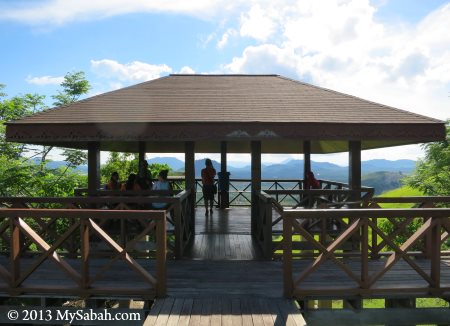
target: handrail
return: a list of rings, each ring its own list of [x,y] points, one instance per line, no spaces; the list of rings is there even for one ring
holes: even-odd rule
[[[411,285],[412,288],[402,287],[403,291],[415,291],[429,293],[440,293],[441,289],[440,281],[441,265],[441,245],[448,239],[450,231],[450,208],[411,208],[409,209],[385,209],[381,210],[373,209],[305,209],[299,210],[285,209],[283,215],[283,252],[284,286],[286,296],[303,297],[313,293],[325,296],[330,290],[335,293],[340,291],[344,294],[365,295],[379,293],[384,291],[377,283],[399,260],[403,260],[427,283],[428,287]],[[309,286],[305,280],[313,275],[315,270],[326,261],[332,262],[352,280],[356,283],[355,287],[338,289],[332,286],[328,290],[326,285],[322,283],[320,291]],[[395,219],[400,216],[407,218],[423,218],[424,222],[415,232],[400,244],[395,243],[390,235],[379,229],[375,221],[379,219]],[[349,226],[328,243],[316,239],[305,227],[308,221],[312,220],[341,219],[349,219]],[[300,274],[294,278],[293,271],[295,267],[293,259],[293,237],[294,233],[299,235],[311,244],[317,252],[308,266],[303,266]],[[418,264],[413,258],[412,247],[419,244],[421,239],[429,237],[431,251],[427,257],[431,265],[430,271]],[[358,236],[359,245],[357,252],[353,251],[353,261],[356,256],[360,259],[360,267],[356,271],[345,263],[345,256],[341,253],[346,242],[354,236]],[[369,253],[375,248],[369,238],[369,229],[373,229],[373,235],[380,238],[394,251],[387,254],[387,258],[374,257]],[[383,259],[384,264],[372,264],[370,261]]]
[[[0,229],[2,238],[11,237],[9,250],[10,258],[6,266],[0,264],[0,276],[7,281],[7,293],[24,294],[35,292],[35,288],[26,281],[39,271],[38,267],[48,260],[52,261],[60,269],[66,274],[67,280],[73,281],[76,286],[69,287],[59,281],[53,281],[49,278],[44,279],[52,284],[39,284],[43,289],[55,293],[85,297],[96,295],[126,294],[133,295],[139,294],[143,297],[151,296],[153,291],[158,296],[164,296],[166,292],[166,211],[144,210],[48,209],[10,209],[0,209],[0,218],[10,227]],[[138,220],[143,227],[137,236],[125,244],[119,244],[96,220],[125,219]],[[156,237],[156,263],[154,275],[136,259],[133,256],[137,242],[149,233],[153,233]],[[129,272],[133,271],[146,286],[139,290],[134,287],[128,288],[116,280],[108,280],[103,277],[104,273],[111,268],[115,260],[122,260],[129,266]],[[110,262],[100,269],[91,264],[94,251],[91,235],[95,235],[109,246],[112,257]],[[42,234],[43,229],[37,230],[41,218],[60,219],[65,219],[72,221],[68,229],[61,234],[53,233],[46,236]],[[77,256],[65,255],[59,250],[68,238],[78,239],[79,243]],[[28,256],[23,257],[22,251],[33,244],[41,254],[30,266],[24,263]],[[28,219],[32,219],[39,223],[27,223]],[[52,242],[48,242],[48,236],[55,237]],[[25,237],[29,243],[24,242]],[[79,262],[74,264],[73,260]]]

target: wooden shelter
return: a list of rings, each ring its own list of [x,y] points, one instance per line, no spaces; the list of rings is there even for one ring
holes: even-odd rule
[[[142,156],[146,152],[185,152],[187,188],[194,184],[194,153],[222,152],[222,170],[226,171],[226,152],[252,153],[252,185],[257,191],[261,177],[260,158],[262,153],[305,153],[305,171],[310,170],[310,153],[322,153],[349,152],[349,185],[354,188],[360,188],[360,150],[441,140],[445,138],[445,127],[442,121],[422,116],[276,75],[172,75],[165,77],[92,97],[69,105],[50,109],[26,118],[8,123],[6,136],[9,141],[83,149],[89,150],[89,188],[92,192],[99,186],[99,154],[101,150],[110,151],[139,152]]]
[[[156,299],[145,324],[174,324],[179,320],[199,324],[200,318],[207,324],[222,313],[222,323],[254,324],[305,324],[291,301],[272,301],[282,296],[301,300],[306,311],[310,300],[342,299],[345,307],[362,308],[362,298],[385,297],[386,307],[411,306],[416,297],[428,296],[446,298],[450,295],[450,260],[442,248],[450,236],[450,210],[434,208],[450,198],[404,198],[399,202],[415,204],[419,209],[381,209],[382,198],[370,198],[362,209],[347,209],[349,202],[333,201],[328,210],[283,208],[278,196],[302,197],[305,192],[348,197],[361,192],[361,150],[442,140],[446,137],[444,122],[275,75],[171,75],[166,77],[96,96],[65,106],[52,109],[7,124],[6,136],[9,141],[84,149],[88,150],[89,193],[98,195],[100,159],[100,151],[139,152],[142,159],[146,152],[185,152],[185,189],[174,197],[142,196],[96,196],[61,198],[2,198],[5,208],[0,209],[0,235],[9,256],[0,261],[0,295],[68,295],[85,298],[119,297]],[[195,175],[194,166],[195,152],[220,152],[222,171],[226,171],[227,152],[251,153],[251,220],[247,209],[221,210],[213,218],[195,219]],[[304,172],[310,171],[310,153],[329,153],[349,152],[349,189],[337,189],[261,190],[261,153],[303,153],[305,158]],[[163,201],[169,204],[167,210],[135,210],[132,205]],[[419,229],[398,243],[393,242],[418,217],[422,221]],[[431,311],[434,324],[448,319],[449,309]],[[62,234],[56,233],[51,224],[63,218],[70,227]],[[376,221],[382,218],[392,224],[393,231],[388,233],[380,229]],[[121,224],[119,237],[106,227],[116,219]],[[402,314],[412,321],[425,310]],[[170,250],[178,257],[188,258],[174,261],[166,259]],[[57,204],[59,208],[35,209],[41,204]],[[32,258],[26,250],[33,244],[38,248]],[[383,312],[383,316],[399,316],[397,307],[395,313]],[[38,223],[27,224],[26,217]],[[94,209],[107,205],[113,209]],[[399,199],[383,198],[391,203]],[[148,239],[140,248],[142,238]],[[277,256],[282,262],[270,258]]]

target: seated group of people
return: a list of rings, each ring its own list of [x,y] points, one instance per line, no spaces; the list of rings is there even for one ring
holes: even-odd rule
[[[108,183],[106,184],[105,189],[108,190],[133,191],[150,190],[172,190],[171,184],[167,181],[168,174],[168,170],[161,170],[158,175],[158,180],[153,185],[151,178],[147,177],[139,177],[136,173],[131,173],[125,183],[119,182],[120,178],[118,172],[113,172]]]
[[[161,170],[158,175],[158,180],[153,185],[151,177],[147,176],[148,174],[147,172],[145,177],[139,177],[136,173],[131,173],[125,183],[120,183],[120,178],[118,172],[113,172],[107,185],[105,186],[106,190],[134,191],[149,190],[161,190],[172,191],[172,187],[168,179],[168,170]],[[152,208],[159,209],[167,207],[167,203],[152,203]]]

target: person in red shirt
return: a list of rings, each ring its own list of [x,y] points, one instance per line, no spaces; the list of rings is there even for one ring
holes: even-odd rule
[[[208,207],[210,207],[209,212],[212,216],[213,212],[214,197],[216,190],[214,183],[214,178],[216,175],[216,171],[213,166],[212,162],[209,158],[205,160],[205,168],[201,172],[203,190],[203,194],[205,205],[205,216],[208,216]]]
[[[321,185],[319,181],[315,178],[314,173],[310,171],[308,171],[306,175],[305,183],[304,185],[304,189],[321,189]]]

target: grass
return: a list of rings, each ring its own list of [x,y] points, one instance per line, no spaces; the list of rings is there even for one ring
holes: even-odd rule
[[[424,193],[417,189],[412,188],[407,186],[404,186],[399,188],[382,193],[379,197],[407,197],[420,196],[424,196]],[[379,205],[383,208],[410,208],[415,204],[409,203],[383,203]]]

